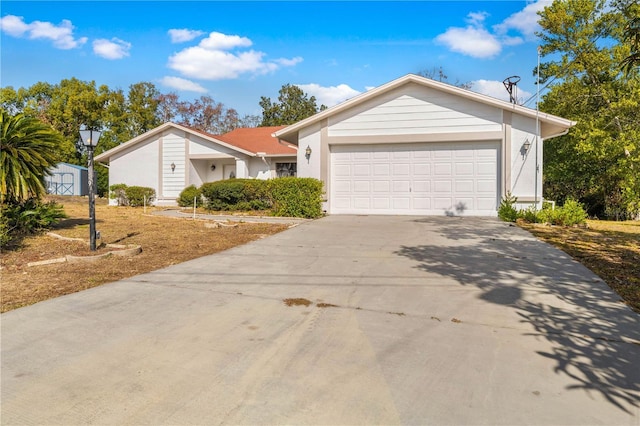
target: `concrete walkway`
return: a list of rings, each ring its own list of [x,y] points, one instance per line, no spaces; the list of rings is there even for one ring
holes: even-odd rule
[[[640,425],[640,316],[628,309],[600,279],[566,255],[520,229],[494,219],[334,216],[307,222],[276,235],[217,254],[2,314],[2,424],[134,424],[138,425],[279,424],[352,425],[356,424],[567,425]]]

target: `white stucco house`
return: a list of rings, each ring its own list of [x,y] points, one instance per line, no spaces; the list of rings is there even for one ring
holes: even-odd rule
[[[390,214],[495,216],[502,197],[509,192],[518,198],[519,206],[542,205],[542,163],[543,141],[567,133],[575,122],[436,81],[410,74],[373,89],[297,123],[275,131],[272,135],[281,142],[298,146],[297,157],[297,176],[320,178],[324,183],[326,194],[325,210],[330,214]]]
[[[129,186],[141,186],[154,188],[156,192],[156,205],[165,206],[177,205],[176,200],[182,190],[189,185],[199,186],[203,183],[225,179],[232,177],[265,179],[296,174],[296,146],[272,137],[272,133],[285,127],[240,128],[223,135],[213,135],[173,123],[168,122],[110,150],[96,156],[95,161],[109,166],[109,185],[123,183]],[[113,205],[117,200],[109,200]]]

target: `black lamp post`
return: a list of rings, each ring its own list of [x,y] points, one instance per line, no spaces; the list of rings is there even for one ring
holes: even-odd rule
[[[90,231],[90,251],[96,251],[96,228],[95,211],[94,164],[93,153],[101,134],[101,131],[90,129],[88,130],[81,126],[80,133],[83,144],[88,148],[88,179],[89,201]]]

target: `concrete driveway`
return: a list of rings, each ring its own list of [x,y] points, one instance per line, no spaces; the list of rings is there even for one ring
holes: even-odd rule
[[[494,219],[334,216],[302,224],[282,233],[235,249],[2,314],[2,424],[326,424],[459,424],[640,425],[640,316],[627,308],[599,278],[561,252],[537,240],[524,231]],[[283,299],[308,299],[310,306],[284,304]]]

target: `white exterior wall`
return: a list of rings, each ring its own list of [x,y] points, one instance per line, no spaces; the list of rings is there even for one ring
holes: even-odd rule
[[[266,158],[267,165],[260,157],[252,157],[248,162],[248,176],[252,178],[260,179],[265,180],[275,176],[275,171],[273,174],[271,169],[275,169],[275,165],[272,159]]]
[[[523,203],[518,203],[518,208],[526,208],[533,205],[536,198],[538,199],[538,208],[542,207],[542,167],[542,141],[536,142],[536,124],[535,119],[514,115],[512,118],[511,141],[511,159],[508,158],[511,169],[511,181],[508,190],[515,196],[523,200]],[[526,154],[523,148],[526,139],[530,142],[531,146]]]
[[[159,141],[157,138],[136,145],[136,146],[115,155],[110,159],[109,176],[109,185],[124,183],[129,186],[141,186],[154,188],[157,194],[159,194]],[[109,199],[109,205],[117,205],[117,200]]]
[[[180,135],[173,131],[165,133],[162,137],[162,193],[158,194],[158,198],[177,198],[186,185],[186,147],[184,134]],[[171,163],[175,164],[175,170],[171,170]]]
[[[416,85],[407,85],[389,93],[330,118],[328,132],[328,136],[360,136],[447,133],[501,131],[502,111],[498,108],[475,102],[453,95]],[[304,146],[300,143],[301,151],[304,151]]]
[[[315,124],[301,130],[299,134],[299,139],[297,157],[297,177],[310,177],[320,179],[321,175],[321,128],[320,124]],[[305,153],[307,147],[311,148],[312,154],[308,160]]]

